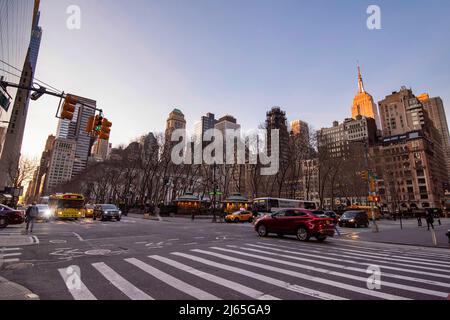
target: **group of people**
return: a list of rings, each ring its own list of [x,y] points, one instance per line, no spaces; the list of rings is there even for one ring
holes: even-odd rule
[[[425,220],[427,224],[427,229],[429,232],[430,228],[434,230],[434,224],[435,218],[433,210],[426,210],[425,216]],[[422,227],[422,217],[419,213],[417,217],[419,227]],[[438,216],[437,214],[438,225],[442,225],[439,214]]]

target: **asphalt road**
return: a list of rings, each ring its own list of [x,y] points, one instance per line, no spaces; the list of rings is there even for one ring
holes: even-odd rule
[[[450,257],[447,250],[330,239],[324,243],[314,242],[302,243],[291,237],[280,238],[276,237],[259,238],[250,224],[214,224],[207,220],[192,222],[186,219],[175,219],[171,222],[164,222],[125,217],[120,222],[80,221],[56,221],[37,225],[33,234],[39,240],[38,244],[13,248],[0,248],[1,253],[8,258],[9,262],[0,264],[0,276],[26,287],[42,299],[121,300],[127,299],[186,300],[223,300],[273,299],[292,300],[339,299],[363,300],[374,299],[418,299],[423,300],[448,299],[450,291]],[[11,227],[0,232],[20,233],[19,229]]]

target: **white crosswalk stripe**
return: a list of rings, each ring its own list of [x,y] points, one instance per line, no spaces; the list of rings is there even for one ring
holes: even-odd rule
[[[239,292],[254,299],[263,300],[280,300],[273,296],[265,294],[262,292],[248,287],[232,281],[203,272],[173,260],[159,256],[155,255],[149,257],[151,258],[167,264],[171,266],[205,279],[228,288]]]
[[[22,252],[13,252],[16,251],[20,251],[23,249],[19,248],[0,248],[0,265],[4,263],[7,264],[20,262],[20,256],[22,256]]]
[[[346,246],[329,246],[297,242],[259,241],[253,242],[235,244],[188,249],[146,256],[145,258],[128,258],[107,262],[96,262],[86,266],[98,271],[102,278],[92,277],[92,272],[85,271],[90,277],[79,279],[77,287],[67,280],[66,269],[58,269],[71,296],[77,300],[87,300],[102,299],[101,295],[106,294],[108,299],[113,296],[120,298],[126,297],[132,300],[152,300],[167,294],[160,288],[166,286],[199,300],[208,300],[235,299],[236,295],[259,300],[298,299],[344,300],[353,299],[376,299],[399,300],[424,299],[447,299],[450,286],[450,276],[445,268],[447,261],[442,257],[430,255],[429,260],[422,256],[415,256],[413,251],[407,251],[412,256],[404,259],[402,251],[397,254],[386,250],[380,253],[362,248],[350,248]],[[372,291],[367,285],[368,277],[367,266],[376,265],[382,270],[382,288]],[[2,255],[12,258],[19,256],[14,250],[7,250]],[[435,266],[434,270],[423,263],[428,261]],[[391,261],[394,256],[399,260]]]
[[[64,268],[58,269],[58,270],[67,288],[75,300],[97,300],[97,299],[81,280],[77,275],[73,275],[73,278],[69,279],[67,277],[66,279],[67,275],[66,273],[67,269]]]
[[[125,260],[151,275],[171,286],[191,296],[200,300],[219,300],[221,299],[211,294],[193,286],[174,277],[151,266],[135,258],[125,259]]]
[[[94,263],[93,266],[95,268],[111,283],[121,291],[132,300],[154,300],[153,298],[142,291],[129,282],[125,279],[104,263]]]

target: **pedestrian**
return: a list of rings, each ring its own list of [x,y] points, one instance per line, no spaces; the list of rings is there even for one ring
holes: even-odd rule
[[[27,208],[26,213],[26,232],[27,234],[29,230],[31,234],[32,233],[33,233],[34,224],[39,212],[37,205],[36,207],[36,202],[33,202],[32,205]]]
[[[434,230],[434,224],[433,226],[434,221],[433,212],[431,210],[427,210],[426,213],[427,230],[429,231],[430,229],[430,225],[433,230]]]
[[[439,211],[436,211],[436,213],[435,217],[437,218],[439,226],[443,226],[442,225],[440,218],[440,214]]]
[[[417,215],[418,227],[422,227],[422,218],[420,213],[415,214]]]

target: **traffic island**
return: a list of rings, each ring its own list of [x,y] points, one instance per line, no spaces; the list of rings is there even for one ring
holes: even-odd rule
[[[39,296],[34,293],[28,289],[16,283],[10,281],[5,278],[0,277],[0,300],[39,300]]]

